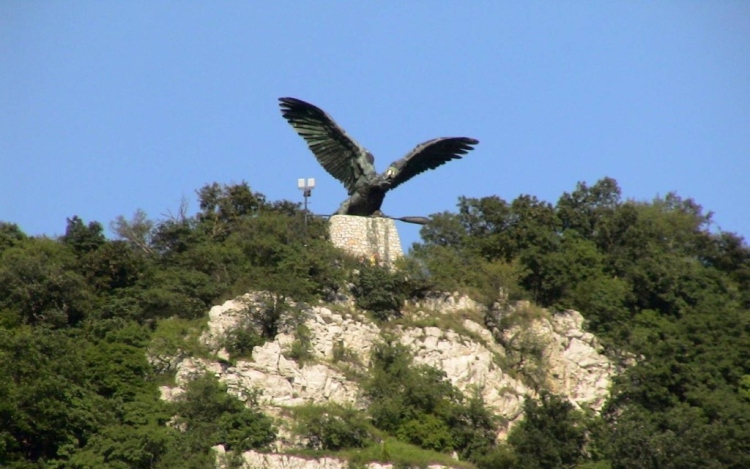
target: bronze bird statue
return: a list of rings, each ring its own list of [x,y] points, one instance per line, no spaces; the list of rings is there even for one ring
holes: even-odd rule
[[[453,159],[459,159],[479,143],[476,139],[464,137],[446,137],[433,139],[418,145],[407,155],[391,164],[384,173],[378,174],[375,169],[373,155],[353,139],[326,113],[318,107],[296,98],[285,97],[279,99],[282,114],[299,135],[305,139],[310,149],[326,171],[343,183],[348,192],[349,198],[343,202],[335,214],[367,216],[382,216],[380,209],[386,193],[420,173],[437,167]]]

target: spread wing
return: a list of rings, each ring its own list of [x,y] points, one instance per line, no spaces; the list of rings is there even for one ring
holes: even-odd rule
[[[427,170],[434,169],[450,160],[459,159],[465,154],[472,150],[474,145],[479,144],[478,140],[465,137],[445,137],[430,140],[419,145],[403,158],[393,163],[386,172],[386,177],[392,169],[396,171],[391,177],[390,190]]]
[[[373,157],[367,150],[346,134],[327,113],[313,105],[298,99],[288,97],[279,99],[283,117],[287,120],[297,133],[305,139],[310,149],[324,169],[334,177],[342,182],[350,195],[354,192],[356,185],[363,177],[367,180],[374,178],[376,174],[373,164]]]

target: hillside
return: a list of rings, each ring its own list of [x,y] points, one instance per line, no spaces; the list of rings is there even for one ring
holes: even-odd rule
[[[245,184],[200,188],[198,213],[153,220],[140,211],[111,223],[119,239],[106,239],[102,224],[71,217],[61,238],[29,237],[13,223],[0,223],[0,369],[6,378],[0,384],[0,466],[15,468],[214,468],[217,452],[226,467],[269,465],[272,457],[289,467],[441,466],[474,468],[750,468],[750,250],[740,236],[712,229],[711,218],[695,201],[672,194],[646,202],[623,200],[615,180],[605,178],[590,187],[582,183],[554,205],[523,195],[509,203],[499,198],[459,199],[457,211],[431,215],[419,245],[393,270],[351,258],[328,243],[325,221],[313,219],[305,231],[299,205],[284,201],[271,202]]]
[[[255,292],[210,309],[208,327],[199,340],[209,348],[205,358],[189,357],[171,359],[178,387],[162,386],[162,397],[168,400],[178,398],[195,377],[210,373],[226,385],[229,392],[239,397],[258,392],[258,404],[264,413],[278,418],[280,439],[272,445],[279,451],[310,446],[309,436],[295,434],[294,416],[299,406],[344,406],[367,412],[368,400],[363,398],[373,351],[385,346],[403,347],[411,353],[414,364],[436,368],[467,400],[477,396],[498,421],[496,429],[499,439],[505,439],[508,429],[523,418],[523,403],[526,398],[539,398],[539,390],[553,390],[576,408],[599,412],[608,396],[614,368],[608,359],[599,353],[596,338],[582,330],[583,317],[571,310],[554,315],[542,310],[531,311],[531,305],[524,304],[489,312],[481,305],[465,297],[443,295],[407,305],[400,319],[380,325],[357,310],[353,301],[341,301],[335,304],[299,308],[295,313],[299,322],[279,332],[274,340],[255,347],[250,357],[234,356],[225,347],[240,330],[260,335],[258,315],[267,306],[268,294]],[[487,314],[524,323],[505,330],[487,328],[482,324]],[[530,343],[538,349],[536,354],[517,352]],[[299,329],[305,330],[302,344]]]

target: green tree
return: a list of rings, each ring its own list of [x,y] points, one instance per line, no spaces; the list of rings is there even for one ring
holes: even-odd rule
[[[355,303],[359,308],[370,311],[378,320],[385,321],[400,314],[406,298],[404,290],[405,284],[403,275],[387,267],[362,263],[354,276],[352,292],[355,298]]]
[[[156,467],[171,467],[165,464],[171,456],[170,452],[181,436],[179,431],[166,424],[171,417],[168,404],[154,398],[135,401],[123,405],[121,409],[121,419],[99,429],[79,451],[72,452],[70,460],[61,465],[78,469],[118,469],[122,468],[145,469]],[[191,459],[190,455],[182,453],[181,457],[183,461]]]
[[[5,377],[0,388],[0,436],[0,465],[19,464],[23,461],[40,464],[58,458],[62,449],[69,448],[74,449],[85,443],[100,426],[113,418],[112,411],[104,398],[96,394],[88,385],[90,378],[85,357],[86,347],[79,334],[70,334],[63,330],[52,330],[47,328],[24,326],[12,330],[0,329],[0,365]]]
[[[50,239],[39,238],[28,240],[4,251],[0,255],[0,309],[27,324],[45,323],[50,325],[59,326],[77,323],[83,319],[91,307],[92,298],[89,286],[82,275],[78,274],[79,266],[78,261],[70,249]]]
[[[15,224],[0,221],[0,253],[7,248],[12,247],[24,241],[27,237],[19,227]]]
[[[227,236],[231,232],[233,225],[243,218],[256,215],[263,208],[267,206],[265,196],[259,193],[253,193],[246,181],[240,184],[227,186],[216,183],[205,186],[197,191],[200,205],[200,211],[196,217],[199,225],[207,234],[210,239],[220,239]]]
[[[154,225],[153,221],[149,220],[147,215],[143,210],[138,209],[130,220],[125,219],[122,215],[118,216],[110,225],[111,230],[122,240],[128,243],[135,248],[145,254],[150,255],[154,254],[152,247],[152,238]]]
[[[609,236],[610,232],[609,227],[613,214],[621,204],[621,190],[617,183],[614,179],[606,177],[589,187],[585,182],[579,182],[572,193],[565,193],[561,196],[556,205],[557,214],[560,219],[563,231],[573,230],[583,237],[595,241],[600,248],[606,249],[610,243]]]
[[[376,427],[409,443],[428,449],[444,452],[456,450],[465,458],[477,458],[493,448],[496,430],[495,423],[484,407],[481,399],[475,398],[466,403],[461,393],[445,378],[445,373],[429,366],[420,366],[412,364],[412,355],[406,347],[393,341],[387,341],[375,346],[372,351],[370,375],[363,385],[363,393],[370,401],[369,410],[373,423]]]
[[[218,444],[224,444],[228,450],[245,451],[249,449],[266,448],[276,437],[271,419],[257,410],[257,403],[252,395],[247,396],[247,404],[226,392],[226,386],[220,384],[216,378],[210,375],[206,375],[190,382],[185,393],[180,396],[175,406],[179,416],[178,424],[185,427],[190,447],[197,452],[208,452],[211,447]]]
[[[524,403],[524,419],[513,428],[508,438],[508,442],[513,448],[518,458],[518,467],[525,469],[551,469],[574,468],[581,462],[584,456],[584,445],[586,441],[586,431],[581,415],[575,411],[570,403],[554,395],[542,392],[538,400],[527,398]]]
[[[103,232],[103,228],[101,224],[97,222],[90,222],[87,226],[77,215],[72,218],[67,219],[67,225],[65,234],[61,239],[63,243],[71,247],[73,251],[80,255],[96,250],[106,242]]]
[[[348,448],[363,448],[372,442],[369,425],[361,411],[353,408],[332,404],[323,406],[304,406],[294,410],[296,426],[295,433],[307,439],[307,447],[312,449],[336,451]]]

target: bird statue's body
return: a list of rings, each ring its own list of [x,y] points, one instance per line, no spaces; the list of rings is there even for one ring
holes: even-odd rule
[[[430,140],[419,145],[404,157],[392,163],[385,172],[378,174],[374,167],[374,156],[345,133],[330,116],[316,106],[295,98],[279,98],[282,115],[306,142],[317,159],[327,172],[343,183],[350,197],[342,203],[336,214],[365,216],[378,215],[386,193],[420,173],[437,167],[453,159],[459,159],[479,142],[475,139],[464,137],[447,137]]]

